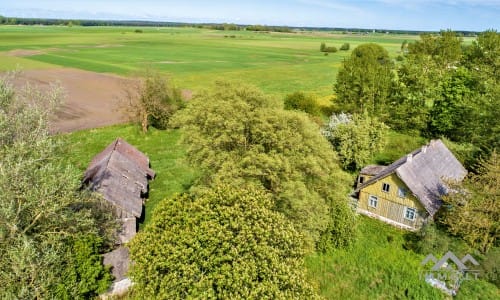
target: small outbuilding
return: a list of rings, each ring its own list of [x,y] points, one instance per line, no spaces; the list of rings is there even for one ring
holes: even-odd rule
[[[94,191],[99,193],[108,201],[112,204],[115,209],[116,216],[122,221],[123,229],[119,235],[120,243],[128,242],[137,232],[137,220],[143,217],[144,209],[144,198],[146,198],[148,193],[148,180],[154,178],[155,173],[149,166],[149,158],[137,149],[122,139],[118,138],[101,152],[94,157],[85,172],[83,180],[83,185]]]
[[[434,216],[442,204],[441,197],[448,192],[446,181],[461,181],[467,173],[465,169],[441,140],[433,140],[428,144],[404,156],[388,166],[369,165],[362,169],[358,178],[355,194],[357,198],[357,212],[383,221],[404,229],[417,230],[430,219]]]

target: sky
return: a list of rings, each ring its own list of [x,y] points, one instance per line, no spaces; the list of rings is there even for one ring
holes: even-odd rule
[[[444,29],[475,31],[483,31],[489,29],[499,30],[500,24],[500,0],[373,0],[288,0],[223,0],[219,1],[183,0],[172,1],[168,0],[55,0],[0,0],[0,15],[12,17],[83,19],[142,20],[200,23],[204,22],[295,26],[380,29],[422,30],[433,31]]]

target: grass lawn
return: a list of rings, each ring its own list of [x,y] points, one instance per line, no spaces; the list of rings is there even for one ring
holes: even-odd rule
[[[190,168],[185,159],[185,151],[183,147],[179,142],[180,136],[180,132],[176,130],[161,131],[152,129],[146,134],[142,133],[138,125],[121,125],[82,131],[63,135],[60,137],[68,143],[67,155],[69,162],[77,167],[82,173],[82,177],[85,170],[93,157],[118,137],[121,137],[147,155],[150,159],[151,168],[156,171],[156,178],[150,182],[150,189],[149,198],[146,204],[145,222],[150,221],[152,213],[156,205],[162,200],[176,193],[180,193],[188,189],[196,177],[196,171]]]
[[[374,34],[365,35],[353,34],[334,34],[326,32],[268,33],[245,31],[220,31],[204,29],[167,27],[157,28],[141,28],[143,33],[136,33],[133,27],[0,26],[0,70],[8,70],[18,65],[26,69],[57,66],[77,68],[92,71],[130,76],[135,75],[146,67],[151,67],[169,75],[180,88],[195,90],[209,86],[216,80],[237,78],[258,86],[266,92],[282,96],[297,91],[313,92],[321,96],[331,95],[336,73],[344,58],[349,55],[351,51],[340,51],[326,56],[318,50],[322,42],[338,48],[344,43],[350,43],[351,50],[361,43],[374,42],[379,43],[389,51],[392,56],[397,56],[402,41],[416,39],[417,36]],[[9,51],[18,49],[39,50],[39,54],[21,57],[8,56]]]
[[[442,293],[428,285],[420,276],[423,270],[419,262],[425,257],[403,249],[405,231],[394,228],[379,221],[359,215],[359,233],[357,242],[351,250],[340,250],[327,254],[315,254],[308,257],[306,262],[311,278],[319,282],[321,293],[326,299],[444,299]]]
[[[326,299],[448,299],[452,298],[427,284],[422,276],[425,272],[420,263],[426,257],[403,248],[407,232],[370,218],[363,216],[358,216],[359,228],[358,240],[352,249],[335,251],[327,254],[314,254],[307,257],[306,264],[310,277],[319,284],[321,295]],[[499,290],[493,284],[480,280],[471,280],[463,283],[455,299],[468,299],[500,299]]]

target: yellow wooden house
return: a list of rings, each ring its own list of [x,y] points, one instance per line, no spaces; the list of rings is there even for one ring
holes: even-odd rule
[[[355,193],[357,197],[357,212],[375,218],[404,229],[415,230],[421,228],[424,223],[431,219],[441,206],[441,198],[447,191],[446,182],[450,180],[459,181],[463,179],[467,172],[441,140],[432,140],[430,143],[397,160],[389,166],[370,165],[362,169],[359,176]]]

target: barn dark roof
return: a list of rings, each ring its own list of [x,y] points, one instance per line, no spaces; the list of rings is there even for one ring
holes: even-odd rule
[[[120,209],[137,218],[141,218],[143,201],[140,194],[147,193],[148,185],[148,178],[152,178],[156,175],[153,170],[149,168],[149,159],[141,152],[120,138],[118,138],[93,158],[84,175],[83,183],[88,185],[92,191],[96,191],[102,194],[104,198]]]
[[[386,167],[387,166],[375,165],[369,165],[365,167],[360,171],[361,176],[362,175],[369,175],[373,176],[379,173],[385,169]]]
[[[430,215],[433,216],[437,211],[441,205],[441,197],[447,193],[446,180],[454,180],[461,181],[465,176],[467,171],[442,142],[441,140],[432,140],[429,144],[418,149],[407,155],[402,157],[382,170],[356,189],[356,193],[365,187],[384,178],[394,172],[407,186],[411,191],[419,200]]]

